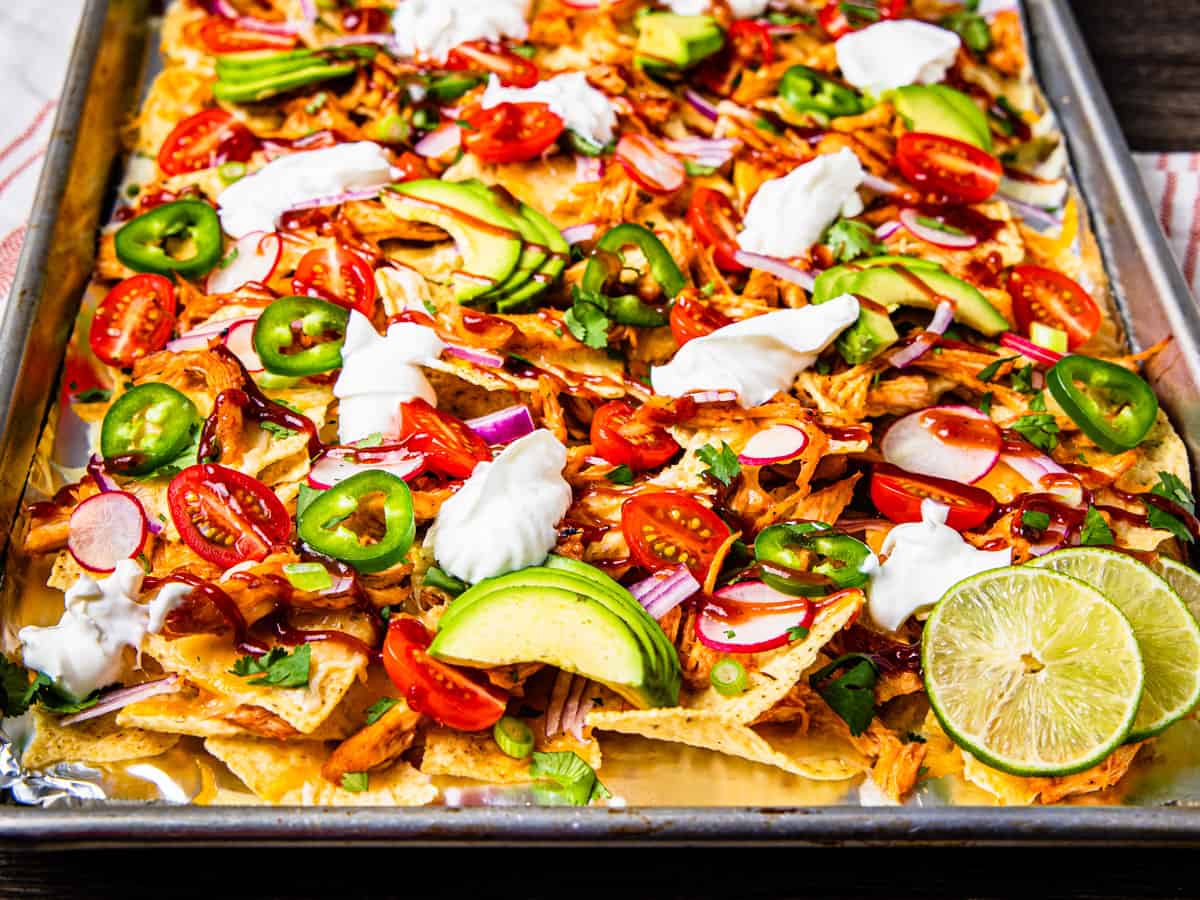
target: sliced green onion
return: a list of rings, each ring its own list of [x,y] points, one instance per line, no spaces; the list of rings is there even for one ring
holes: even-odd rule
[[[967,234],[965,231],[935,218],[917,215],[916,220],[920,225],[945,233],[959,236],[963,236]]]
[[[536,48],[531,45],[525,44],[510,47],[511,52],[525,59],[532,59],[536,52]]]
[[[741,663],[729,658],[723,658],[714,665],[710,672],[710,683],[723,696],[735,696],[744,692],[748,686],[748,677],[745,669]]]
[[[412,128],[409,122],[399,115],[394,113],[385,116],[377,121],[374,126],[374,134],[377,141],[384,143],[401,143],[408,140],[411,135]]]
[[[423,585],[439,590],[453,597],[463,593],[468,587],[467,583],[450,575],[438,567],[433,566],[426,571],[423,581]]]
[[[496,743],[502,752],[515,759],[525,759],[533,752],[534,740],[532,731],[527,724],[519,719],[509,716],[504,716],[493,726],[493,736]]]
[[[219,176],[226,184],[230,184],[239,180],[246,175],[247,170],[245,163],[239,162],[227,162],[222,164],[218,168],[218,172]]]
[[[1030,340],[1037,345],[1059,353],[1066,353],[1068,349],[1068,336],[1065,331],[1035,321],[1030,328]]]
[[[300,380],[300,376],[293,376],[279,375],[264,371],[259,373],[254,373],[254,379],[258,386],[265,389],[284,389],[292,387]]]
[[[534,796],[540,804],[586,806],[594,799],[607,799],[612,795],[599,780],[591,767],[573,751],[533,752],[529,775],[537,782],[533,787]]]
[[[439,123],[439,116],[434,111],[424,107],[418,107],[413,111],[412,118],[412,123],[414,127],[423,130],[430,130],[437,127]]]
[[[322,564],[314,562],[285,564],[282,568],[283,573],[293,587],[302,591],[320,591],[330,588],[333,583],[332,577],[328,571]]]

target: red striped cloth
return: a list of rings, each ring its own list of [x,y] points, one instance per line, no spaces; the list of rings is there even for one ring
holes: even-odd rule
[[[1194,296],[1200,296],[1200,154],[1186,153],[1162,154],[1136,154],[1135,158],[1162,228],[1181,267]]]

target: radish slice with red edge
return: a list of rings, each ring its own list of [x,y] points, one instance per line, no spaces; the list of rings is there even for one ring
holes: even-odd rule
[[[517,405],[483,416],[469,420],[465,423],[490,445],[508,444],[535,431],[535,424],[528,408],[523,405]]]
[[[768,428],[753,435],[737,458],[743,465],[762,466],[784,462],[796,458],[805,450],[809,442],[808,434],[801,429],[791,425],[781,424]]]
[[[384,445],[371,448],[340,446],[329,448],[316,459],[307,476],[308,486],[321,490],[327,489],[363,471],[385,471],[407,481],[422,473],[425,467],[425,456],[399,445]]]
[[[664,195],[675,192],[685,184],[687,176],[685,166],[678,158],[664,150],[650,138],[636,133],[627,133],[620,138],[615,151],[615,157],[635,181],[649,192]]]
[[[205,291],[210,294],[224,294],[231,293],[249,282],[267,283],[275,271],[281,258],[282,241],[279,235],[273,232],[251,232],[238,240],[208,277]]]
[[[910,472],[944,478],[963,483],[972,483],[984,477],[994,467],[1000,456],[1003,441],[999,429],[988,416],[973,407],[962,405],[935,406],[912,413],[899,419],[889,427],[881,442],[881,450],[886,461]]]
[[[568,227],[562,230],[561,234],[568,244],[576,244],[585,241],[591,240],[596,235],[598,228],[597,223],[586,223]]]
[[[1001,346],[1018,353],[1037,364],[1049,367],[1055,366],[1065,355],[1039,345],[1030,340],[1012,332],[1006,332],[1000,338],[999,342]]]
[[[977,245],[980,241],[973,235],[940,223],[933,217],[922,216],[917,210],[910,207],[901,210],[898,217],[901,224],[913,235],[929,243],[942,248],[953,249],[968,249]]]
[[[701,590],[701,585],[686,566],[681,565],[672,570],[662,570],[639,582],[630,587],[630,592],[654,619],[660,619],[683,602]]]
[[[787,595],[757,580],[730,584],[716,591],[712,600],[704,607],[696,624],[696,635],[705,646],[718,651],[737,653],[761,652],[785,645],[792,639],[788,632],[795,628],[809,629],[815,617],[815,607],[806,597]]]
[[[178,674],[172,674],[164,678],[153,681],[122,688],[104,694],[94,706],[60,720],[58,724],[62,726],[71,726],[100,716],[152,697],[180,691],[183,686]]]
[[[238,358],[250,373],[258,373],[266,370],[254,348],[253,341],[253,334],[257,319],[241,319],[231,326],[224,339],[225,346],[229,348]]]
[[[1025,445],[1021,452],[1010,451],[1003,454],[1001,460],[1029,482],[1035,490],[1053,494],[1069,506],[1080,507],[1084,500],[1083,486],[1079,479],[1047,455],[1038,451],[1031,446]]]
[[[94,454],[90,457],[86,470],[102,493],[115,492],[121,492],[121,488],[106,470],[103,457],[98,454]],[[156,518],[151,517],[146,511],[140,500],[135,497],[143,513],[147,528],[151,534],[160,534],[164,528],[163,523]]]
[[[67,546],[72,556],[87,570],[97,573],[112,573],[119,561],[137,556],[143,548],[148,534],[145,515],[139,501],[128,492],[110,491],[90,497],[78,505],[70,516]]]

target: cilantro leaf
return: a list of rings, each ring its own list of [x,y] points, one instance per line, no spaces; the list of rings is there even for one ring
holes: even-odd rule
[[[274,438],[281,439],[285,439],[295,436],[298,432],[270,421],[262,421],[259,426]]]
[[[1005,358],[998,359],[989,364],[979,371],[976,376],[980,381],[989,382],[996,376],[1000,367],[1007,363],[1019,359],[1018,355]]]
[[[0,688],[3,692],[2,698],[4,715],[9,717],[22,715],[31,703],[38,683],[30,680],[28,670],[0,653]]]
[[[1025,510],[1022,514],[1022,524],[1026,527],[1038,531],[1043,531],[1050,526],[1050,515],[1044,511],[1030,510]]]
[[[852,735],[857,736],[865,731],[874,717],[874,689],[878,675],[874,662],[865,654],[851,653],[840,657],[809,677],[810,684],[825,701],[848,725]]]
[[[990,391],[983,394],[978,407],[981,412],[989,416],[993,400],[993,392]]]
[[[1034,367],[1032,363],[1018,369],[1015,367],[1011,374],[1011,380],[1013,389],[1024,394],[1032,394],[1037,392],[1032,383],[1032,379],[1034,371]]]
[[[302,482],[299,487],[299,492],[297,500],[296,517],[297,521],[307,508],[313,502],[323,493],[321,490],[313,488]]]
[[[1155,506],[1147,504],[1147,524],[1152,528],[1169,532],[1179,540],[1189,543],[1195,539],[1180,519],[1172,514]]]
[[[1190,513],[1195,513],[1195,500],[1191,492],[1180,478],[1172,473],[1164,471],[1159,471],[1159,483],[1151,489],[1151,493],[1165,498],[1185,509]]]
[[[876,255],[884,250],[884,245],[875,240],[874,232],[867,223],[840,218],[826,230],[821,242],[829,248],[835,259],[840,262],[849,262],[860,257]]]
[[[369,774],[366,772],[349,772],[343,774],[341,782],[342,789],[351,792],[364,792],[368,790],[369,782]]]
[[[1047,408],[1046,405],[1043,392],[1037,392],[1029,402],[1029,410],[1036,412],[1045,412]]]
[[[308,686],[309,680],[311,649],[310,644],[305,644],[290,653],[281,647],[273,648],[269,653],[261,657],[243,656],[236,661],[229,673],[244,677],[251,675],[260,675],[247,683],[254,685],[263,685],[284,688],[300,688]]]
[[[1087,546],[1111,545],[1114,541],[1114,535],[1102,514],[1093,506],[1089,506],[1080,534],[1080,544]]]
[[[725,485],[730,485],[735,477],[740,473],[741,467],[736,455],[726,442],[723,441],[719,449],[712,445],[706,445],[696,450],[695,455],[707,466],[705,473]]]
[[[795,626],[788,629],[787,634],[789,641],[801,640],[805,638],[809,635],[809,628],[802,626]]]
[[[376,722],[394,706],[399,702],[398,698],[390,697],[384,697],[372,704],[366,711],[366,724],[371,725]]]
[[[608,346],[608,331],[611,325],[611,320],[601,307],[578,295],[573,305],[564,316],[564,322],[570,334],[590,348],[602,349]]]
[[[634,479],[634,474],[631,468],[625,464],[621,464],[610,470],[605,476],[607,480],[615,484],[622,485],[628,485],[632,483]]]
[[[1045,413],[1023,415],[1010,426],[1031,444],[1044,451],[1053,450],[1058,444],[1058,437],[1059,429],[1052,415]]]

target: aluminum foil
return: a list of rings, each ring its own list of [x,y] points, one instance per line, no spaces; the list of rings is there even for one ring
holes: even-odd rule
[[[42,772],[27,770],[21,764],[14,742],[0,729],[0,789],[7,790],[16,803],[47,808],[77,806],[90,802],[105,800],[109,797],[105,774],[99,770],[78,763],[59,763]]]

